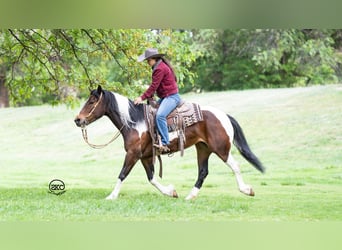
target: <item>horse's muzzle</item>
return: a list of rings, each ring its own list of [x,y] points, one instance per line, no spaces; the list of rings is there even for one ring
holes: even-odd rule
[[[78,118],[80,117],[76,117],[74,121],[75,123],[78,127],[85,126],[86,124],[86,120],[84,119]]]

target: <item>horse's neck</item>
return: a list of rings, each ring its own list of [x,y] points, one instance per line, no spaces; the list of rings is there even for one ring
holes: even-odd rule
[[[117,114],[108,112],[106,115],[107,115],[107,116],[112,122],[116,128],[120,130],[124,125],[121,120],[119,116]]]
[[[129,130],[131,129],[133,124],[137,123],[139,120],[144,119],[143,110],[143,105],[135,106],[132,101],[127,98],[116,93],[110,93],[112,94],[111,98],[107,101],[109,102],[108,108],[107,115],[113,123],[118,129]]]
[[[115,94],[111,92],[107,91],[106,96],[108,97],[106,102],[107,104],[106,116],[110,119],[115,126],[116,128],[120,130],[124,125],[124,123],[123,123],[120,115],[119,104]]]

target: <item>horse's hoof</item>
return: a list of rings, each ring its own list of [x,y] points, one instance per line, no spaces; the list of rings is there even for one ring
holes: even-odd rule
[[[251,196],[255,196],[255,194],[252,188],[253,187],[248,186],[244,187],[246,188],[240,189],[240,193],[241,192],[246,195]]]
[[[178,195],[176,191],[174,190],[173,189],[172,196],[174,198],[178,198]]]
[[[195,200],[197,196],[189,195],[185,198],[185,200],[190,201],[191,200]]]
[[[104,199],[109,200],[115,200],[118,198],[111,195],[108,196]]]
[[[255,196],[255,194],[252,188],[250,190],[249,196]]]
[[[199,188],[195,187],[193,187],[193,188],[189,194],[186,198],[186,200],[193,200],[197,197],[199,192]]]

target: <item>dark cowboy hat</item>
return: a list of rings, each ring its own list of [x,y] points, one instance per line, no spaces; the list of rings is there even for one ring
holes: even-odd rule
[[[158,50],[154,48],[149,48],[145,50],[144,54],[143,54],[138,57],[138,62],[141,62],[152,57],[161,57],[166,55],[164,54],[162,54],[158,53]]]

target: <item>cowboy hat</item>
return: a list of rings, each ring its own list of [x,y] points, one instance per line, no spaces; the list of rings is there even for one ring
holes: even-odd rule
[[[161,57],[166,55],[164,54],[159,54],[157,49],[153,48],[149,48],[145,50],[144,54],[140,55],[138,58],[138,62],[141,62],[152,57]]]

